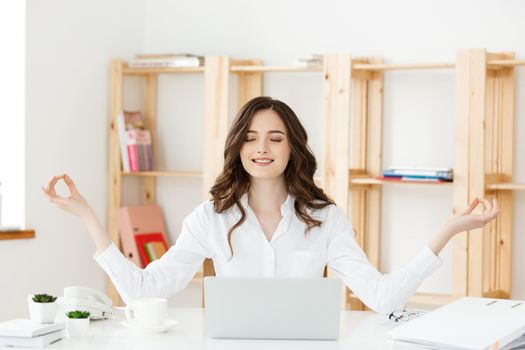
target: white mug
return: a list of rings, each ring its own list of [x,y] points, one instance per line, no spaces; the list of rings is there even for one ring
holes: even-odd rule
[[[147,327],[163,325],[167,318],[167,299],[161,298],[142,298],[134,301],[131,308],[129,304],[125,310],[126,318],[130,320],[134,320],[141,325]]]

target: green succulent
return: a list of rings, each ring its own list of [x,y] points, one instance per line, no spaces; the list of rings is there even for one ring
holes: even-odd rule
[[[37,303],[49,303],[53,302],[58,298],[47,294],[35,294],[32,298],[33,301]]]
[[[77,319],[84,319],[89,318],[91,312],[87,311],[73,310],[75,311],[70,311],[66,313],[66,315],[68,318]]]

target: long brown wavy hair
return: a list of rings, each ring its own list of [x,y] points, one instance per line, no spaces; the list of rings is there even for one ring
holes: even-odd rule
[[[240,151],[245,141],[249,127],[254,116],[258,111],[271,109],[276,112],[286,127],[291,149],[290,159],[284,172],[285,184],[289,193],[295,197],[295,212],[299,219],[307,225],[306,233],[313,228],[321,226],[322,222],[311,217],[306,209],[320,209],[335,203],[315,183],[313,177],[317,167],[317,162],[307,142],[308,138],[306,131],[291,108],[283,102],[266,96],[261,96],[253,99],[246,103],[239,111],[227,136],[224,152],[224,165],[222,173],[218,177],[210,191],[215,212],[222,213],[235,205],[241,213],[241,218],[230,229],[228,233],[228,241],[230,249],[233,256],[233,250],[231,242],[231,236],[234,230],[240,226],[246,219],[246,213],[239,200],[250,188],[250,177],[242,165],[240,157]]]

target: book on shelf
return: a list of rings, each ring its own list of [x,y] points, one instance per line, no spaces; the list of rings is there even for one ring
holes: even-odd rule
[[[165,242],[155,241],[150,241],[152,242],[145,243],[144,246],[145,251],[149,261],[153,261],[161,258],[163,254],[167,251],[167,246]]]
[[[128,172],[130,171],[129,153],[128,152],[126,138],[126,133],[125,120],[124,113],[119,113],[116,118],[117,124],[117,132],[118,130],[120,148],[122,167],[123,171]]]
[[[124,172],[149,171],[153,170],[153,162],[152,143],[151,132],[145,129],[141,111],[123,111],[117,115],[117,127],[119,138],[121,154],[122,168]]]
[[[453,169],[449,168],[431,168],[409,167],[390,167],[389,169],[383,170],[382,175],[385,177],[410,177],[414,179],[441,179],[447,181],[453,181]]]
[[[194,67],[199,67],[204,65],[204,58],[205,57],[186,53],[181,54],[138,54],[135,59],[129,61],[128,66],[131,68],[171,68]]]
[[[40,324],[29,319],[14,319],[0,323],[0,347],[44,347],[63,338],[64,336],[65,323]]]
[[[171,58],[190,57],[204,57],[195,54],[187,53],[152,53],[146,54],[148,53],[143,53],[141,54],[136,54],[135,57],[137,59],[160,59]]]
[[[399,182],[436,182],[443,183],[452,182],[449,180],[444,179],[437,177],[433,177],[425,176],[427,177],[415,176],[379,176],[375,178],[382,181]]]
[[[152,149],[150,132],[147,130],[137,130],[134,129],[126,131],[126,141],[130,167],[130,171],[149,171],[153,170]]]
[[[146,130],[137,130],[137,141],[139,156],[139,170],[144,171],[149,171],[153,170],[152,147],[151,136],[150,131]]]
[[[156,233],[152,232],[150,233],[142,233],[134,235],[135,242],[140,256],[141,257],[142,267],[146,267],[149,263],[160,258],[168,249],[167,243],[165,238],[162,233]]]
[[[318,67],[323,65],[323,56],[319,54],[310,54],[312,55],[308,55],[297,57],[293,64],[293,65],[297,67]]]

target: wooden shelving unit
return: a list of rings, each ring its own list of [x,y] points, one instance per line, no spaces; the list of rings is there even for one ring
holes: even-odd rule
[[[514,68],[525,64],[525,60],[515,60],[513,54],[490,54],[482,50],[460,50],[455,62],[443,62],[396,64],[384,64],[381,58],[353,58],[348,54],[326,54],[321,67],[264,66],[260,60],[234,60],[226,56],[206,56],[204,67],[168,69],[132,69],[122,60],[112,60],[110,78],[109,187],[108,227],[112,240],[118,244],[119,240],[116,222],[116,211],[121,205],[122,176],[137,176],[143,181],[142,203],[156,202],[156,177],[164,176],[202,178],[203,184],[203,198],[208,198],[208,191],[222,168],[223,147],[229,125],[229,79],[232,74],[237,74],[237,108],[252,98],[263,94],[263,73],[317,73],[323,86],[324,109],[323,118],[325,143],[318,182],[352,221],[357,232],[357,240],[374,266],[379,267],[380,251],[381,190],[393,182],[377,180],[382,168],[383,78],[388,71],[403,70],[451,69],[456,71],[457,107],[455,129],[455,181],[451,183],[401,183],[405,185],[452,186],[454,194],[453,209],[456,213],[476,197],[496,196],[504,210],[502,216],[483,232],[471,232],[456,238],[454,244],[454,290],[451,295],[437,294],[417,294],[411,301],[418,303],[439,305],[464,295],[475,295],[508,297],[510,293],[512,210],[512,190],[525,190],[525,184],[512,183],[513,165]],[[129,173],[122,172],[115,118],[122,109],[122,82],[125,75],[143,77],[145,90],[144,113],[146,127],[152,131],[152,140],[156,140],[156,123],[157,77],[161,74],[204,74],[204,168],[199,171],[160,171]],[[362,303],[345,287],[344,302],[348,308],[363,309]],[[108,279],[108,293],[115,303],[120,299]],[[205,261],[202,276],[213,274],[213,266]],[[157,154],[154,142],[153,155]]]
[[[336,178],[341,188],[347,183],[351,192],[341,190],[341,196],[348,195],[341,203],[352,202],[352,221],[358,233],[357,239],[374,265],[378,268],[380,253],[381,188],[391,182],[374,179],[381,173],[382,124],[381,115],[383,92],[383,75],[386,71],[406,69],[454,69],[456,74],[456,97],[454,183],[425,183],[425,185],[453,186],[453,212],[457,213],[476,197],[496,197],[504,210],[498,220],[484,229],[461,234],[454,238],[453,247],[454,264],[453,291],[452,295],[438,294],[416,294],[410,301],[418,304],[441,305],[464,295],[477,296],[509,297],[511,289],[512,190],[525,190],[525,184],[512,183],[514,155],[513,125],[514,121],[514,67],[525,64],[525,60],[515,60],[512,53],[493,54],[482,50],[459,50],[454,63],[382,64],[379,59],[352,60],[351,87],[346,87],[352,91],[351,110],[345,112],[341,118],[351,115],[351,143],[342,142],[340,147],[348,147],[352,150],[353,162],[350,166],[350,182],[346,176]],[[362,303],[348,291],[348,306],[355,309],[363,309]],[[338,158],[340,168],[346,166],[346,160]],[[418,182],[411,183],[402,183],[406,185],[422,185]]]

